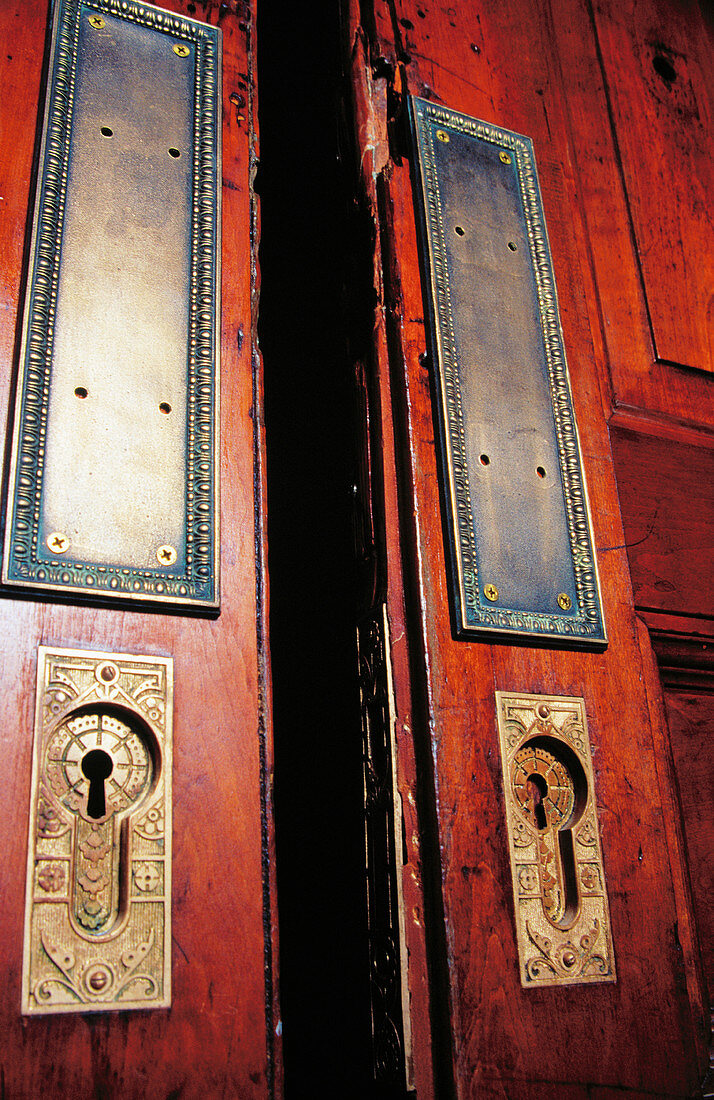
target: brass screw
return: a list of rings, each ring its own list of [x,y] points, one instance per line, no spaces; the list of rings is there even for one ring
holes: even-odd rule
[[[172,47],[177,56],[181,57],[185,57],[189,55],[190,51],[188,46],[184,44],[176,44]]]
[[[443,130],[440,129],[436,131],[436,135],[437,139],[443,143],[449,143],[450,139],[449,135]]]
[[[499,595],[497,587],[493,583],[489,583],[484,586],[484,593],[488,600],[492,602],[496,601]]]
[[[500,160],[505,164],[511,164],[511,157],[506,151],[500,151],[499,156]]]
[[[572,601],[570,597],[565,593],[560,593],[557,598],[557,602],[561,609],[567,611],[571,609],[572,605]]]
[[[119,678],[119,669],[113,662],[102,662],[95,670],[95,677],[104,683],[109,684],[113,683]]]
[[[96,29],[102,29],[105,25],[105,20],[99,15],[94,15],[89,16],[89,21],[90,25]]]
[[[64,534],[60,532],[52,532],[47,538],[46,543],[48,547],[52,552],[60,554],[65,552],[69,548],[70,542],[69,538]]]
[[[169,566],[174,564],[177,559],[177,552],[175,548],[169,545],[163,545],[158,548],[156,552],[157,559],[162,566]]]

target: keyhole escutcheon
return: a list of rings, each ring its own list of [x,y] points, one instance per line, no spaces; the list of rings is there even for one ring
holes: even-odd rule
[[[517,804],[524,821],[535,831],[540,895],[545,916],[553,925],[564,928],[569,927],[577,917],[580,904],[571,831],[581,816],[587,797],[587,783],[584,771],[574,752],[562,743],[546,736],[533,738],[515,753],[512,781]]]
[[[107,708],[80,712],[70,716],[58,727],[49,740],[46,752],[47,781],[63,806],[74,815],[71,921],[81,935],[105,935],[118,927],[129,909],[128,886],[131,856],[124,822],[134,815],[152,789],[160,762],[149,732],[132,715]],[[104,683],[112,683],[111,665],[99,666],[97,679]]]

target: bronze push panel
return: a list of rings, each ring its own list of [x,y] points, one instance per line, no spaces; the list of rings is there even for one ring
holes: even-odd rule
[[[215,609],[218,603],[218,487],[217,483],[220,110],[220,31],[147,5],[101,0],[90,3],[62,0],[56,9],[23,336],[3,575],[6,583],[101,598],[122,597]]]
[[[422,250],[436,385],[456,631],[463,636],[510,635],[580,646],[603,646],[606,642],[584,480],[565,359],[552,265],[530,139],[418,99],[412,99],[416,191],[421,211]]]

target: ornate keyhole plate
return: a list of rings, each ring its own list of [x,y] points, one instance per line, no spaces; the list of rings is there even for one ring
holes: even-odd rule
[[[39,648],[27,885],[23,998],[24,1014],[157,1007],[170,1005],[170,908],[172,663],[171,659]]]
[[[615,965],[594,794],[593,772],[583,699],[496,692],[497,710],[502,759],[521,980],[524,987],[615,980]]]

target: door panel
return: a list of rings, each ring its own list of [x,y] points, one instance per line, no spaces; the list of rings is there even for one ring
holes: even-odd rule
[[[714,837],[714,755],[711,745],[714,734],[714,695],[709,692],[678,691],[668,688],[665,695],[669,730],[682,808],[692,889],[698,922],[705,976],[709,989],[714,991],[714,915],[711,904],[714,881],[711,854]]]
[[[697,0],[683,3],[617,4],[609,2],[595,5],[593,14],[614,134],[649,315],[656,360],[710,371],[714,369],[714,299],[712,292],[714,254],[711,225],[708,215],[709,189],[714,170],[709,131],[712,80],[712,40]]]
[[[704,43],[707,34],[695,5],[647,4],[635,17],[622,20],[613,4],[596,5],[591,23],[591,5],[570,0],[553,0],[553,34],[567,86],[567,110],[573,168],[580,187],[580,209],[587,237],[587,252],[594,282],[587,295],[595,346],[603,345],[599,360],[607,364],[611,400],[608,414],[616,422],[636,413],[641,419],[678,425],[713,425],[714,397],[698,373],[688,368],[707,369],[712,320],[706,293],[703,288],[696,306],[691,300],[698,278],[690,284],[688,269],[712,253],[711,227],[697,231],[699,181],[693,177],[688,158],[707,157],[708,140],[700,150],[694,131],[711,126],[710,51]],[[669,57],[667,43],[676,40],[684,53],[678,61],[682,71],[669,87],[653,66],[655,56]],[[683,93],[679,76],[695,85],[700,121],[695,127],[677,113],[677,100]],[[666,337],[663,318],[672,309],[676,327]],[[680,258],[683,248],[687,255],[685,271]]]
[[[641,424],[680,418],[704,427],[710,422],[708,376],[654,363],[646,296],[640,275],[591,6],[578,0],[466,4],[373,1],[351,9],[349,43],[366,43],[364,53],[352,52],[358,157],[375,230],[375,284],[380,290],[372,373],[375,390],[372,437],[382,440],[383,474],[371,484],[384,518],[387,613],[391,625],[397,731],[396,768],[403,804],[416,800],[420,821],[407,820],[406,830],[420,833],[424,926],[416,908],[407,913],[408,980],[423,1005],[424,975],[418,946],[427,938],[429,1020],[413,1009],[414,1073],[418,1096],[519,1096],[535,1086],[542,1095],[691,1095],[705,1073],[703,992],[682,848],[675,827],[663,829],[676,804],[669,777],[662,705],[646,633],[639,634],[607,420],[623,404],[638,408]],[[603,654],[458,641],[452,634],[431,376],[404,104],[408,92],[534,139],[595,536],[609,646]],[[615,984],[545,991],[520,986],[496,726],[495,691],[584,697],[593,753],[599,824],[617,970]],[[607,71],[625,101],[631,73]],[[696,11],[682,35],[695,34],[700,22]],[[609,28],[609,13],[599,5],[596,17]],[[403,874],[414,889],[413,864]]]
[[[714,545],[714,451],[705,445],[696,446],[681,439],[663,438],[613,426],[611,434],[627,548],[634,588],[634,601],[639,608],[662,614],[666,613],[689,617],[693,633],[704,632],[714,617],[714,593],[711,582]]]
[[[274,1012],[275,909],[272,900],[272,831],[267,777],[272,756],[263,545],[262,389],[253,333],[251,253],[255,211],[249,180],[256,147],[253,71],[254,18],[246,3],[232,5],[176,3],[170,9],[221,26],[223,37],[223,258],[221,475],[222,593],[220,616],[214,618],[37,600],[6,593],[0,607],[4,641],[1,666],[3,780],[9,801],[0,826],[3,851],[1,898],[3,996],[0,1024],[3,1085],[10,1096],[118,1095],[136,1097],[231,1095],[268,1097],[279,1087]],[[173,657],[174,666],[173,867],[173,994],[170,1010],[21,1019],[22,901],[30,787],[34,684],[38,645]],[[22,302],[21,291],[41,79],[48,21],[47,3],[2,6],[0,195],[2,288],[0,377],[6,434],[12,419],[8,407],[16,366],[13,361]]]

